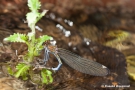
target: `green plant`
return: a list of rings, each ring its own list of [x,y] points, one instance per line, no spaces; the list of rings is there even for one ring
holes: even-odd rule
[[[23,60],[24,61],[21,61],[16,64],[16,68],[15,72],[13,71],[12,71],[11,67],[8,67],[8,70],[11,75],[13,75],[18,78],[18,77],[22,77],[24,79],[22,80],[27,80],[29,75],[31,79],[33,75],[30,74],[34,73],[33,66],[31,63],[33,62],[34,58],[35,57],[40,55],[39,51],[40,52],[44,47],[42,44],[47,40],[49,40],[52,38],[49,36],[45,35],[38,37],[40,38],[35,38],[35,34],[36,34],[35,30],[35,26],[38,21],[45,15],[47,11],[42,11],[44,12],[40,13],[37,11],[39,10],[41,5],[39,1],[40,0],[28,0],[28,6],[31,12],[27,13],[26,17],[28,24],[29,28],[30,27],[31,30],[32,31],[27,34],[28,35],[24,34],[14,33],[15,34],[8,36],[10,37],[5,38],[4,41],[14,42],[18,42],[25,43],[28,47],[28,51],[26,55],[24,55]],[[46,83],[44,84],[52,83],[53,79],[52,76],[52,72],[46,69],[42,69],[41,71],[40,69],[40,73],[42,80],[41,78],[41,83]]]

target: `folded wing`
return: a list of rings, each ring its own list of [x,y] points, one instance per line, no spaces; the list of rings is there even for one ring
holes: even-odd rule
[[[108,74],[109,73],[109,69],[105,66],[92,60],[86,59],[79,56],[65,49],[59,48],[58,49],[58,54],[63,61],[67,64],[74,69],[83,73],[84,73],[96,76],[104,76]]]

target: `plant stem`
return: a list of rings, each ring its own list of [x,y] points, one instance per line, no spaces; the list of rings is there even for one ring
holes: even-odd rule
[[[35,47],[35,24],[32,24],[34,25],[30,25],[32,26],[30,27],[32,31],[32,35],[30,43],[30,47],[29,45],[28,49],[29,47],[28,54],[29,52],[28,56],[29,54],[28,58],[28,62],[32,62],[32,61],[34,57],[34,51],[35,51],[33,47]]]

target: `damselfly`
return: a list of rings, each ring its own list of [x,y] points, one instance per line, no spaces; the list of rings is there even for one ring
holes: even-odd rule
[[[56,48],[58,47],[53,45],[46,43],[48,44],[45,44],[44,63],[46,63],[49,59],[49,54],[52,53],[57,59],[59,63],[57,67],[53,68],[48,68],[54,70],[59,70],[59,69],[62,64],[61,59],[67,64],[74,69],[83,73],[84,73],[96,76],[104,76],[108,74],[109,73],[109,69],[105,66],[92,60],[86,59],[79,56],[65,49],[60,48]]]

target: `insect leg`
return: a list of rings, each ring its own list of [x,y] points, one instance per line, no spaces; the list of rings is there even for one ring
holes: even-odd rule
[[[47,47],[45,47],[44,58],[43,62],[44,62],[45,65],[48,60],[49,58],[49,52],[50,52]]]

